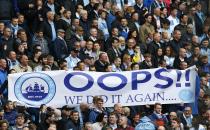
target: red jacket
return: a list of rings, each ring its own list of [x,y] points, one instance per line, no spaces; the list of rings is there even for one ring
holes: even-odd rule
[[[170,14],[170,6],[171,0],[164,0],[165,4],[166,3],[168,14]]]
[[[164,0],[165,4],[166,2],[167,7],[169,7],[171,2],[171,0]]]

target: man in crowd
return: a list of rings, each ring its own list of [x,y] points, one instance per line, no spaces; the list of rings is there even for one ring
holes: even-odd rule
[[[89,122],[95,123],[96,122],[96,118],[99,114],[100,113],[106,113],[106,112],[103,106],[104,102],[102,98],[98,97],[99,98],[96,98],[94,105],[95,105],[92,109],[89,114]]]
[[[120,117],[119,118],[119,123],[117,124],[119,124],[117,128],[117,129],[114,130],[134,130],[134,128],[128,125],[128,118],[126,116],[122,116]]]
[[[153,115],[152,113],[149,117],[154,123],[155,121],[156,126],[163,125],[164,125],[168,123],[168,120],[166,116],[162,114],[162,105],[160,103],[156,103],[154,106],[154,110]]]
[[[20,58],[20,64],[19,64],[13,67],[15,68],[13,68],[17,73],[20,72],[32,72],[32,68],[28,65],[28,56],[24,55],[21,55]]]

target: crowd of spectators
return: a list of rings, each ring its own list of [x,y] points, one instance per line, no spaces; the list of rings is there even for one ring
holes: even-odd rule
[[[0,109],[0,130],[109,130],[164,130],[168,129],[177,130],[210,130],[210,19],[208,11],[209,0],[0,0]],[[193,107],[188,104],[179,104],[161,105],[159,102],[153,105],[137,106],[123,106],[120,104],[116,104],[111,108],[103,108],[103,98],[95,96],[92,104],[83,103],[76,107],[66,105],[61,108],[53,108],[44,104],[38,109],[24,106],[16,102],[8,100],[8,74],[24,72],[31,72],[61,70],[83,71],[114,72],[128,71],[161,67],[169,69],[178,69],[183,70],[195,64],[198,71],[200,84],[198,101],[198,111],[194,112]]]

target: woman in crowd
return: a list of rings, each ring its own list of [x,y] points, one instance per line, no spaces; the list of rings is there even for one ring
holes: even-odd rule
[[[167,46],[165,50],[164,60],[166,60],[166,63],[168,68],[172,68],[174,63],[175,58],[173,52],[172,48],[169,46]]]

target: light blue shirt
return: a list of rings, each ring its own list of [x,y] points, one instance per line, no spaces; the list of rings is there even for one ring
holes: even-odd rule
[[[47,3],[47,6],[50,8],[52,12],[56,13],[55,10],[54,4],[52,4],[52,5]]]
[[[204,12],[196,12],[196,13],[202,22],[203,24],[205,20],[205,17],[203,13]]]
[[[208,63],[210,63],[210,49],[209,48],[201,47],[200,54],[203,55],[207,55],[208,57]]]
[[[53,42],[56,38],[56,33],[55,26],[53,22],[49,22],[50,26],[51,26],[52,36],[52,40]]]
[[[98,21],[98,27],[103,33],[105,37],[105,40],[108,39],[109,35],[108,27],[106,21],[106,20],[99,18]]]
[[[84,6],[85,6],[89,4],[89,0],[83,0]]]
[[[7,78],[7,72],[5,70],[1,69],[0,70],[0,85],[2,85],[5,81]]]
[[[75,57],[75,58],[70,55],[70,56],[64,59],[67,61],[67,65],[69,69],[69,70],[73,70],[73,69],[77,64],[80,60],[81,61],[79,58]]]

